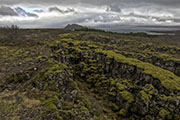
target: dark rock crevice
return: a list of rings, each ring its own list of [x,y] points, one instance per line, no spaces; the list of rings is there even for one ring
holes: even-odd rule
[[[138,86],[140,87],[136,89],[134,88],[129,88],[126,94],[133,94],[134,98],[131,98],[133,102],[129,101],[132,103],[127,102],[119,92],[115,92],[115,96],[110,95],[108,99],[113,103],[114,103],[119,107],[113,108],[115,112],[119,111],[122,108],[128,111],[128,112],[127,116],[131,116],[131,118],[138,119],[143,118],[147,119],[150,117],[153,119],[160,119],[162,118],[158,115],[160,110],[165,109],[175,113],[165,116],[168,120],[170,116],[174,118],[176,118],[179,110],[177,105],[176,103],[176,108],[171,105],[173,109],[169,109],[170,102],[166,101],[166,106],[162,101],[158,100],[161,95],[169,96],[173,94],[161,84],[161,81],[151,75],[145,74],[142,69],[140,69],[135,66],[134,66],[119,62],[112,58],[108,58],[107,55],[98,53],[92,50],[93,51],[78,52],[65,47],[62,45],[57,45],[60,46],[57,50],[61,49],[62,51],[59,55],[54,58],[61,61],[61,62],[70,64],[73,68],[76,74],[74,74],[75,78],[80,78],[78,79],[82,81],[92,85],[91,86],[92,88],[106,91],[105,94],[107,94],[109,90],[108,91],[106,84],[100,86],[97,86],[98,81],[102,80],[99,80],[101,75],[105,75],[106,79],[111,79],[109,78],[118,79],[127,79],[131,81],[134,85],[134,86]],[[144,93],[142,88],[146,87],[148,85],[152,85],[157,92],[151,94],[147,92]],[[93,78],[93,75],[97,75],[100,77],[98,78]],[[109,87],[109,89],[112,87],[110,84],[107,84]],[[85,63],[85,66],[82,64],[83,63]],[[97,92],[98,94],[102,92]],[[84,67],[86,66],[88,67],[86,68]],[[146,98],[142,98],[142,96],[144,97]],[[85,69],[89,68],[88,70]],[[144,96],[142,94],[143,92]],[[98,87],[100,88],[95,88]]]

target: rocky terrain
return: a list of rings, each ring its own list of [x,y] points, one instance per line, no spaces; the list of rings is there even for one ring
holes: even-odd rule
[[[153,36],[140,33],[123,34],[106,32],[93,30],[81,30],[45,29],[26,30],[16,29],[0,29],[0,116],[0,120],[180,120],[180,45],[179,36]]]

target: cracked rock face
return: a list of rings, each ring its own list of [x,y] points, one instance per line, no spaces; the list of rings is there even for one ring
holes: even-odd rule
[[[116,112],[118,111],[121,116],[127,116],[134,119],[165,119],[178,118],[179,105],[178,102],[179,100],[176,95],[174,91],[174,94],[161,84],[161,81],[149,74],[144,73],[143,70],[135,66],[124,63],[108,57],[107,55],[98,53],[92,50],[90,51],[82,51],[78,52],[72,51],[68,48],[64,48],[63,45],[57,45],[62,47],[58,49],[64,50],[64,53],[68,55],[69,54],[72,56],[78,56],[70,58],[71,57],[66,56],[66,60],[62,62],[73,64],[74,67],[79,66],[77,70],[81,71],[79,75],[84,81],[89,80],[92,86],[96,86],[99,87],[94,89],[105,89],[104,93],[109,92],[109,96],[108,100],[113,103],[112,110]],[[107,79],[111,78],[120,80],[115,82],[119,83],[120,82],[124,87],[117,90],[114,87],[114,85],[108,85],[108,90],[106,84],[96,83],[97,82],[104,82],[99,78],[93,79],[92,76],[93,74],[95,76],[97,74],[103,74]],[[170,61],[165,64],[167,66],[173,66],[175,63]],[[177,102],[172,104],[168,99],[176,99],[177,97]],[[90,68],[101,70],[98,72],[92,71]],[[122,79],[126,79],[130,81],[125,83]],[[85,57],[83,56],[84,52],[89,55]],[[87,65],[89,69],[85,71]],[[59,55],[60,59],[64,56]],[[131,83],[131,87],[127,85]],[[101,84],[101,86],[95,85],[97,84]],[[159,66],[162,63],[158,62]],[[71,48],[75,46],[70,45]],[[85,65],[81,63],[85,63]],[[97,68],[97,66],[101,66]],[[91,61],[88,60],[92,59]],[[90,62],[94,61],[93,63]],[[111,82],[112,83],[113,79]]]

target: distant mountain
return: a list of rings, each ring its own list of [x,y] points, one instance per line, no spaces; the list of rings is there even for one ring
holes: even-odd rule
[[[77,30],[88,29],[87,27],[76,24],[69,24],[63,29],[73,31]]]

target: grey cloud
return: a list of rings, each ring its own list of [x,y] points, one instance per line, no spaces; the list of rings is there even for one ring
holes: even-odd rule
[[[39,10],[34,10],[34,12],[39,13],[43,13],[45,11],[41,9]]]
[[[12,8],[5,6],[1,6],[0,9],[0,15],[7,16],[18,16],[18,15]]]
[[[0,15],[5,16],[19,16],[19,15],[31,17],[38,17],[38,15],[35,15],[37,14],[27,12],[23,9],[19,7],[18,7],[14,9],[10,7],[6,6],[1,6],[0,9]]]
[[[169,20],[171,19],[166,19],[154,17],[152,18],[159,22],[167,22],[165,21]]]
[[[18,7],[14,9],[16,10],[15,11],[20,15],[30,17],[38,17],[38,15],[36,14],[27,12],[23,9],[19,7]]]
[[[30,0],[32,1],[28,0],[1,0],[0,3],[1,4],[5,4],[12,5],[24,3],[25,4],[49,4],[53,5],[51,4],[58,5],[56,4],[61,5],[68,4],[70,5],[81,3],[96,5],[120,5],[125,6],[123,5],[130,6],[139,6],[143,4],[144,5],[152,4],[153,5],[160,5],[169,6],[173,7],[178,6],[180,5],[180,1],[178,0]]]
[[[54,12],[52,11],[63,13],[63,11],[57,7],[50,7],[49,10],[50,12]]]
[[[122,0],[50,0],[11,0],[0,0],[0,4],[4,4],[15,5],[10,9],[16,13],[20,15],[18,16],[23,18],[19,20],[12,17],[12,19],[8,17],[6,22],[13,21],[16,25],[16,22],[19,26],[26,27],[59,27],[62,25],[70,23],[82,23],[85,25],[93,25],[104,24],[117,25],[115,24],[121,25],[126,24],[124,25],[148,24],[155,25],[160,24],[167,25],[167,21],[172,21],[172,24],[175,25],[180,24],[180,19],[177,17],[180,17],[180,8],[176,6],[180,6],[180,0]],[[39,15],[39,19],[30,19],[24,18],[21,16],[26,16],[37,17]],[[26,6],[28,10],[34,11],[30,14],[29,11],[25,11]],[[23,8],[17,8],[13,10],[12,8],[16,7],[17,5]],[[49,12],[56,12],[60,14],[49,14]],[[77,13],[78,10],[78,14],[65,14],[68,13]],[[1,9],[0,10],[0,14],[2,14]],[[67,9],[61,9],[65,7]],[[0,22],[5,22],[3,21],[0,20]]]
[[[87,18],[91,18],[95,16],[94,15],[90,16],[79,17],[81,16],[79,14],[75,14],[75,15],[67,17],[63,17],[63,20],[61,16],[59,17],[60,16],[48,17],[40,17],[39,19],[35,20],[30,19],[28,20],[17,20],[16,18],[14,22],[11,22],[11,24],[15,24],[22,28],[61,28],[66,26],[64,25],[71,24],[75,23],[80,24],[86,20]],[[0,26],[3,26],[9,24],[9,21],[7,21],[1,22],[0,20]],[[32,23],[33,21],[33,25]]]
[[[108,14],[103,14],[105,15],[100,15],[93,18],[90,18],[91,21],[97,22],[110,23],[114,21],[121,21],[121,17],[119,15],[113,16],[112,16]]]
[[[177,23],[180,23],[180,19],[174,19],[173,21]]]
[[[62,10],[57,7],[50,7],[49,10],[51,12],[55,11],[56,12],[63,13],[61,14],[67,13],[71,13],[76,11],[72,8],[67,8],[67,10]]]
[[[143,18],[146,19],[151,18],[151,16],[145,15],[140,15],[133,12],[129,13],[127,16],[135,17],[139,18]]]
[[[64,13],[75,12],[75,9],[71,8],[66,8],[68,9],[63,12],[66,12]]]
[[[121,10],[119,6],[114,5],[110,5],[106,10],[106,11],[110,11],[114,12],[121,13]]]
[[[31,13],[26,13],[28,17],[39,17],[37,14]]]
[[[161,18],[154,18],[159,22],[161,22],[172,21],[176,23],[180,23],[180,19],[174,18],[165,19]]]
[[[170,18],[163,17],[159,16],[158,18],[156,15],[156,17],[152,15],[140,15],[133,12],[132,12],[127,15],[127,16],[139,18],[148,19],[152,19],[150,20],[154,19],[159,22],[166,22],[168,20],[172,21],[177,22],[179,21],[180,23],[180,19],[176,19],[172,17]]]

